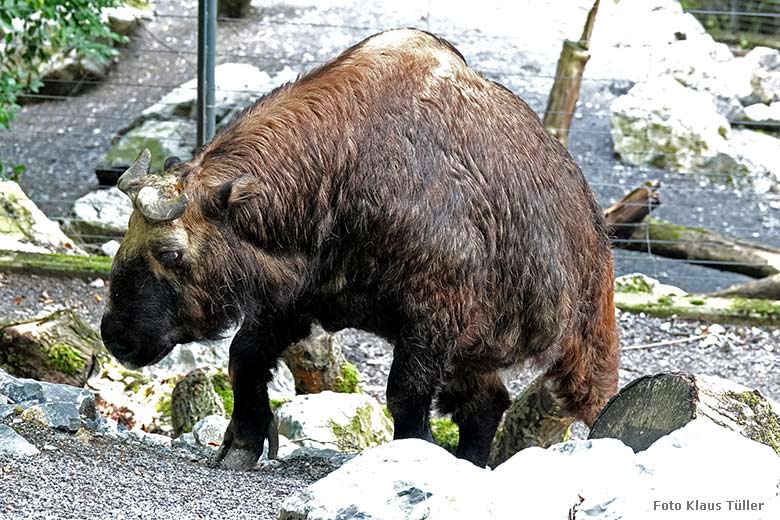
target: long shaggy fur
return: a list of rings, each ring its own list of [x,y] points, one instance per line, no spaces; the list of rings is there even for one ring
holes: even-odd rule
[[[441,405],[469,426],[478,410],[493,401],[489,423],[495,423],[509,400],[495,371],[530,359],[548,368],[568,409],[589,423],[616,388],[618,355],[612,298],[612,259],[602,213],[578,166],[527,105],[508,90],[472,71],[449,43],[419,30],[383,32],[349,49],[332,62],[271,93],[244,112],[189,162],[175,167],[191,202],[183,217],[172,226],[186,234],[190,269],[175,273],[156,269],[178,289],[183,320],[197,318],[214,330],[241,317],[262,327],[294,318],[297,325],[317,319],[326,327],[358,326],[387,337],[396,347],[389,394],[398,429],[400,415],[411,423],[420,419],[397,404],[410,399],[425,408],[430,392],[441,389]]]

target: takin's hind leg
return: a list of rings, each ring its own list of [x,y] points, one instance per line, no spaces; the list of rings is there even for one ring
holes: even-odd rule
[[[509,395],[497,372],[476,372],[458,371],[447,380],[439,395],[438,406],[441,413],[452,414],[452,420],[459,426],[459,441],[455,456],[469,461],[480,467],[486,467],[493,439],[503,414],[510,404]]]
[[[387,392],[387,404],[394,421],[394,439],[417,438],[433,442],[430,426],[430,411],[433,395],[441,380],[440,369],[441,364],[431,350],[414,349],[414,355],[402,344],[395,348],[394,357],[388,379]]]
[[[589,324],[584,333],[565,337],[561,342],[562,354],[559,360],[548,370],[547,375],[553,382],[554,393],[559,399],[565,410],[583,421],[590,427],[608,400],[617,392],[619,357],[619,347],[610,287],[609,296],[601,301],[598,311]]]

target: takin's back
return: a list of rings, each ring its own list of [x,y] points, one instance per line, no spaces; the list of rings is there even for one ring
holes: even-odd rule
[[[398,296],[407,311],[438,322],[442,331],[456,324],[468,336],[479,335],[502,347],[497,364],[506,365],[517,359],[514,347],[522,344],[525,355],[542,354],[571,330],[583,327],[581,320],[611,277],[611,257],[601,212],[581,172],[562,145],[547,132],[534,112],[510,91],[473,71],[450,44],[426,32],[407,29],[383,32],[358,44],[331,62],[262,99],[204,150],[199,162],[232,166],[229,175],[249,173],[257,176],[256,192],[264,192],[262,211],[267,234],[310,248],[322,256],[320,280],[331,305],[342,294],[367,293]],[[317,229],[301,229],[301,220],[308,220]],[[260,156],[245,155],[247,147]]]

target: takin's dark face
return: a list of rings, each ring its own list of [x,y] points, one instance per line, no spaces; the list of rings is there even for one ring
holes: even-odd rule
[[[169,353],[176,344],[191,341],[204,334],[192,327],[193,318],[186,308],[182,286],[192,269],[190,255],[187,250],[186,234],[177,231],[178,223],[150,223],[136,210],[131,217],[128,232],[115,258],[111,273],[109,302],[102,319],[101,328],[102,339],[108,350],[121,362],[128,367],[139,367],[155,363]]]
[[[210,283],[214,283],[212,270],[194,261],[206,246],[202,238],[210,234],[192,232],[208,226],[198,214],[197,206],[186,208],[186,197],[183,204],[170,203],[162,194],[166,191],[180,192],[182,187],[175,175],[148,175],[148,161],[131,183],[120,181],[120,187],[134,200],[134,210],[129,221],[128,230],[114,260],[111,274],[109,300],[101,322],[102,339],[109,351],[124,365],[135,368],[158,362],[178,344],[197,340],[217,338],[234,318],[225,315],[224,305],[216,305]],[[217,240],[218,234],[211,232],[210,242]]]

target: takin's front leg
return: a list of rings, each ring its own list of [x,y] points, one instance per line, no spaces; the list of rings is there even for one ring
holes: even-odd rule
[[[267,386],[272,377],[271,372],[283,351],[288,345],[305,337],[307,328],[300,324],[284,323],[272,328],[258,328],[252,325],[245,325],[238,331],[230,347],[229,373],[234,396],[234,410],[222,443],[213,462],[226,469],[241,470],[248,470],[253,468],[262,454],[265,440],[269,442],[269,458],[275,458],[278,445],[278,433],[268,398]]]

